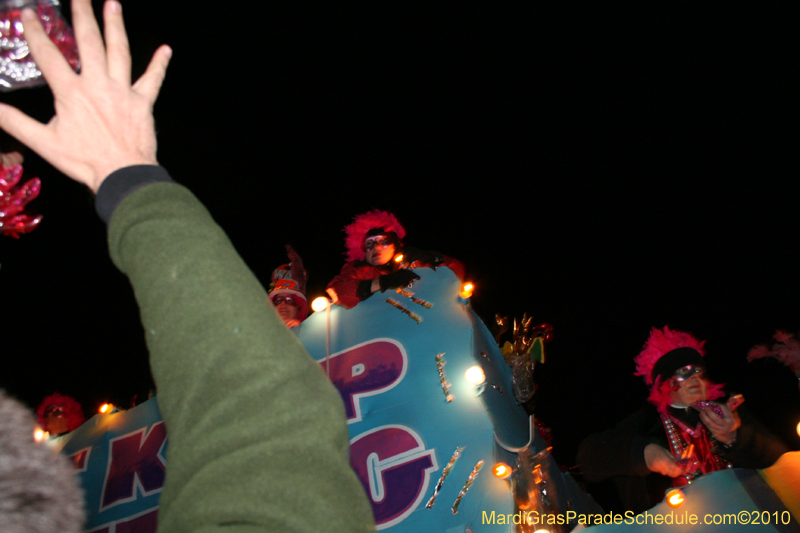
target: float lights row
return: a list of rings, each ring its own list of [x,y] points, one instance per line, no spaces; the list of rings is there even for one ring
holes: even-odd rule
[[[311,307],[314,312],[318,312],[327,308],[331,305],[331,301],[327,297],[321,296],[314,299],[311,304]],[[461,288],[460,297],[466,299],[472,296],[474,288],[474,284],[470,282],[465,282]],[[403,256],[401,255],[395,257],[395,261],[401,261]],[[427,308],[430,308],[430,305],[423,305]]]
[[[679,489],[673,489],[668,491],[666,495],[666,499],[668,506],[672,508],[676,508],[683,504],[685,500],[685,496],[683,492]]]

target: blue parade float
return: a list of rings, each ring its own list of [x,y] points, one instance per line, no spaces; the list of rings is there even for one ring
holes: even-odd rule
[[[468,298],[461,297],[461,282],[449,269],[423,269],[411,292],[377,294],[350,310],[335,306],[314,314],[293,331],[342,394],[350,433],[351,462],[372,504],[378,530],[393,532],[500,532],[569,531],[578,525],[603,524],[604,513],[570,476],[559,471],[531,418],[517,402],[512,389],[512,370],[486,327],[470,307]],[[155,532],[158,502],[166,468],[168,439],[154,399],[128,411],[96,416],[56,444],[77,463],[85,490],[89,520],[87,531]],[[706,514],[721,506],[742,511],[773,512],[786,523],[767,525],[777,531],[797,531],[798,523],[757,471],[734,469],[705,476],[686,489],[687,504],[680,512]],[[648,530],[686,528],[691,525],[615,522],[613,517],[598,529],[606,532],[645,526]],[[679,513],[662,503],[649,513]],[[727,532],[743,526],[701,526]]]

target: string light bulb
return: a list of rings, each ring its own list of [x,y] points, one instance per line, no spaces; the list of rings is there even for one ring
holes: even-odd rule
[[[394,257],[394,261],[397,263],[401,263],[403,261],[404,257],[404,255],[402,254],[398,254]]]
[[[679,489],[673,489],[667,492],[666,498],[667,504],[672,508],[676,508],[683,504],[685,500],[685,496],[683,492]]]
[[[502,479],[506,479],[510,477],[512,473],[512,469],[506,464],[501,462],[496,464],[495,464],[492,470],[493,475],[498,478]]]
[[[114,408],[113,404],[109,403],[105,403],[100,407],[99,412],[102,414],[108,414],[112,412]]]
[[[460,294],[461,298],[469,298],[472,296],[474,289],[474,284],[471,282],[466,282],[462,285]]]
[[[465,373],[465,378],[471,385],[478,386],[482,385],[485,381],[485,374],[480,366],[473,366],[468,369]]]
[[[34,431],[34,441],[38,443],[43,441],[49,438],[49,433],[37,427]]]
[[[314,299],[311,304],[312,311],[318,312],[323,310],[327,308],[330,303],[328,299],[323,296],[321,296]]]

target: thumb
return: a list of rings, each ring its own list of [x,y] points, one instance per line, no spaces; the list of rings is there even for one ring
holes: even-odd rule
[[[144,74],[134,83],[133,88],[136,92],[148,99],[151,105],[155,103],[166,75],[166,71],[173,53],[171,48],[166,45],[162,45],[154,54]]]
[[[49,138],[46,126],[32,118],[23,112],[12,106],[0,103],[0,128],[34,151],[41,154],[42,147],[46,147]]]

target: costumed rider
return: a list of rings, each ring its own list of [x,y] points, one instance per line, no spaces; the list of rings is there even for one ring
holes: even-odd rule
[[[85,421],[85,417],[81,406],[79,402],[70,396],[55,393],[44,398],[40,403],[36,411],[37,422],[42,429],[49,433],[50,437],[55,437],[73,431],[82,425]]]
[[[269,298],[287,327],[292,328],[297,326],[308,317],[309,313],[306,295],[305,296],[307,278],[307,274],[303,267],[302,259],[290,245],[286,245],[286,249],[290,262],[280,266],[273,271],[269,294]]]
[[[635,375],[642,376],[650,389],[648,404],[610,430],[589,436],[580,446],[577,459],[587,482],[593,483],[611,479],[615,482],[624,509],[638,513],[649,509],[664,499],[665,491],[671,487],[685,485],[700,475],[731,467],[764,468],[772,465],[788,448],[737,405],[743,400],[738,395],[726,401],[723,386],[707,380],[704,359],[704,344],[689,333],[671,330],[665,326],[663,330],[653,328],[642,352],[635,358],[636,370]]]
[[[441,266],[448,266],[458,277],[463,279],[464,267],[459,261],[437,252],[421,250],[403,245],[402,241],[406,233],[394,215],[385,211],[373,210],[355,217],[353,223],[345,227],[346,236],[345,241],[347,262],[343,267],[339,275],[333,278],[326,288],[334,303],[349,309],[378,292],[407,287],[420,277],[410,269],[420,267],[429,267],[435,269]]]

